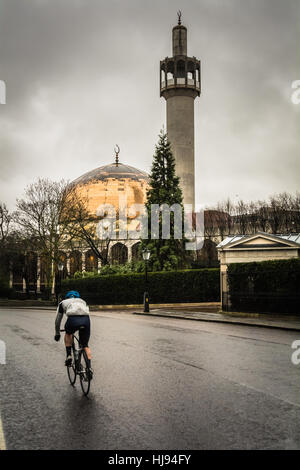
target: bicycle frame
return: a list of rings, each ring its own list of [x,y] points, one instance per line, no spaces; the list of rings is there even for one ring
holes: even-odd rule
[[[72,346],[74,361],[74,365],[68,367],[68,375],[72,386],[74,386],[76,379],[77,374],[80,379],[81,388],[85,396],[87,396],[89,392],[90,386],[90,382],[89,369],[86,365],[83,369],[81,362],[81,358],[83,354],[85,364],[87,364],[87,356],[85,350],[85,348],[81,345],[79,337],[77,337],[74,332],[71,337],[73,337]],[[70,370],[72,366],[74,374],[74,378],[70,378]],[[75,340],[78,346],[76,349]],[[61,332],[65,332],[65,330],[60,330]],[[77,352],[78,356],[74,353]]]
[[[75,333],[72,334],[73,340],[72,346],[74,345],[75,348],[74,338],[76,340],[78,345],[78,349],[76,350],[80,351],[84,349],[80,343],[80,342],[79,338],[75,335]],[[60,332],[66,332],[66,330],[65,329],[61,329]]]

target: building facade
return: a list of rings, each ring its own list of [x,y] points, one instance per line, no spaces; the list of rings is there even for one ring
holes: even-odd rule
[[[275,260],[286,260],[300,257],[300,233],[288,234],[272,234],[261,232],[250,235],[234,235],[226,238],[217,246],[220,265],[220,278],[221,294],[222,310],[230,310],[231,305],[229,292],[227,271],[228,267],[231,263],[240,263],[257,262]]]

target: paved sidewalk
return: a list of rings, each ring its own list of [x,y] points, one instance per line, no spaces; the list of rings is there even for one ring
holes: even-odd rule
[[[219,303],[209,303],[205,304],[179,304],[171,306],[171,304],[167,305],[160,305],[160,308],[157,308],[159,304],[153,305],[149,313],[143,313],[143,305],[128,305],[90,306],[90,314],[93,316],[101,316],[106,313],[123,313],[147,316],[173,318],[198,321],[230,323],[243,325],[283,329],[295,331],[300,331],[300,315],[296,316],[285,314],[274,314],[236,313],[232,312],[224,313],[218,313],[219,307]],[[42,310],[55,311],[57,306],[49,306],[45,305],[41,306],[15,305],[6,305],[0,305],[0,309],[10,308],[13,309],[24,309],[40,311]]]
[[[229,323],[244,325],[272,328],[277,328],[296,331],[300,331],[300,316],[269,314],[255,314],[233,313],[218,313],[193,311],[160,309],[151,309],[149,313],[145,313],[142,311],[136,311],[132,314],[138,315],[175,318],[198,321]]]

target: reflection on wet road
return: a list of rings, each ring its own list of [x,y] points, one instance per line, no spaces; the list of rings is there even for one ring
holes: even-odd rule
[[[0,339],[6,341],[7,365],[0,365],[0,408],[7,449],[219,449],[246,448],[253,449],[300,448],[300,368],[291,363],[291,343],[300,336],[295,332],[243,326],[148,317],[138,317],[128,313],[105,313],[91,317],[92,325],[91,344],[95,374],[89,398],[83,398],[79,384],[74,389],[69,385],[65,368],[63,342],[53,342],[55,311],[15,310],[1,308],[0,313]]]

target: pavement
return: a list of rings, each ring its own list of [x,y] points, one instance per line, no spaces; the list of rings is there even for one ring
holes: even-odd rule
[[[153,309],[151,308],[150,312],[146,314],[143,310],[132,312],[136,315],[140,315],[175,318],[180,319],[207,322],[228,323],[240,325],[244,325],[268,328],[276,328],[294,331],[300,331],[300,316],[286,315],[238,313],[233,312],[227,313],[202,312],[176,308],[170,309],[165,309],[161,308]]]
[[[126,313],[137,315],[172,318],[197,321],[227,323],[268,328],[275,328],[284,329],[292,331],[300,331],[300,311],[298,316],[285,314],[267,314],[255,313],[233,312],[224,312],[220,311],[221,306],[219,302],[208,302],[204,303],[188,303],[166,304],[152,304],[150,307],[150,312],[146,313],[143,310],[143,305],[139,304],[135,305],[91,305],[90,308],[91,315],[98,316],[105,312]],[[16,306],[15,303],[5,302],[2,306],[0,302],[0,308],[16,308],[34,310],[55,310],[56,306],[44,304],[37,306],[30,306],[20,302]]]
[[[54,340],[54,310],[0,308],[0,339],[6,344],[6,364],[0,364],[0,447],[10,450],[64,449],[73,450],[79,449],[126,450],[162,449],[166,450],[187,449],[300,449],[300,365],[295,365],[292,360],[294,342],[300,340],[300,332],[216,322],[200,321],[149,315],[133,315],[131,311],[95,311],[91,317],[92,331],[90,343],[94,376],[89,397],[84,397],[77,382],[73,388],[69,383],[64,363],[65,351],[62,339],[58,344]]]

